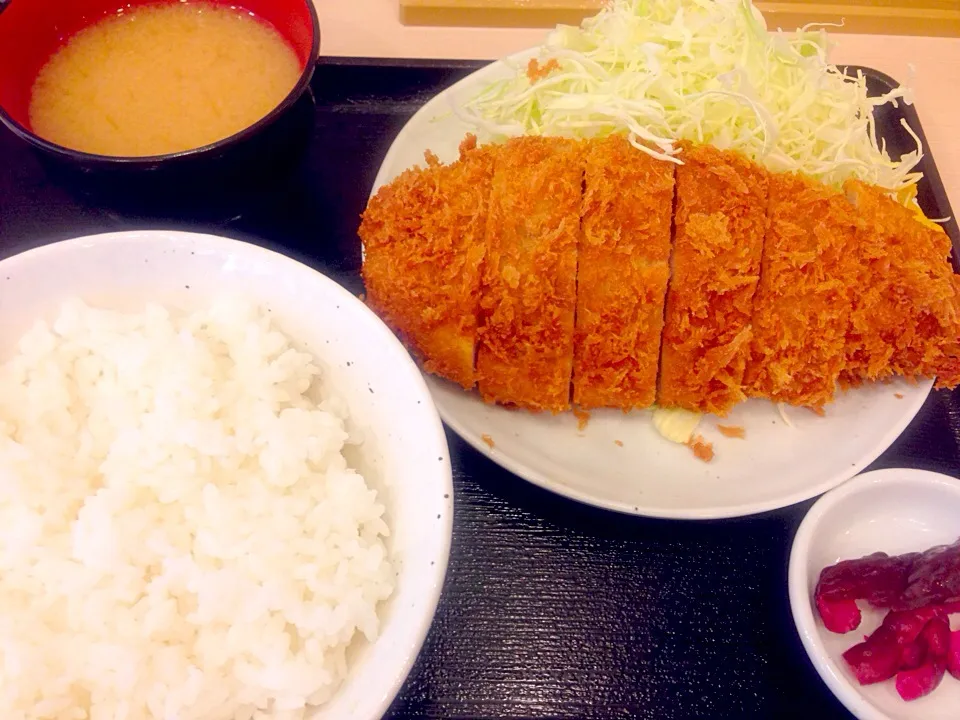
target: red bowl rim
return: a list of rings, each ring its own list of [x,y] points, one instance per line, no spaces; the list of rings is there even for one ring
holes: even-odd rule
[[[44,139],[13,118],[4,108],[0,105],[0,121],[19,137],[42,150],[80,162],[115,165],[155,164],[189,158],[214,152],[237,144],[257,134],[272,123],[297,102],[311,81],[319,55],[320,41],[319,19],[313,0],[303,0],[309,14],[312,26],[312,41],[310,53],[296,84],[282,101],[271,111],[253,124],[231,135],[206,145],[178,152],[148,156],[113,156],[75,150]],[[0,0],[0,13],[4,10],[8,0]]]

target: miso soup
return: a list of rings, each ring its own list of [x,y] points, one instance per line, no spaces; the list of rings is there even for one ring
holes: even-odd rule
[[[301,63],[278,31],[244,11],[202,2],[147,5],[118,12],[75,34],[45,64],[33,85],[29,113],[33,131],[45,139],[75,150],[111,156],[152,156],[194,149],[223,139],[250,126],[276,108],[295,86],[301,73]]]

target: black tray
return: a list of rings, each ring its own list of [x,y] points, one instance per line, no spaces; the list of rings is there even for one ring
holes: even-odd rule
[[[599,511],[544,492],[493,464],[450,433],[456,491],[453,550],[445,589],[431,634],[388,718],[657,718],[850,718],[818,678],[794,630],[787,598],[786,567],[792,537],[810,502],[751,518],[698,523],[649,520]],[[357,222],[383,156],[405,121],[434,94],[480,66],[472,62],[427,62],[398,64],[365,60],[320,62],[313,84],[313,96],[303,102],[303,162],[235,204],[211,207],[162,196],[113,203],[50,175],[35,155],[5,130],[0,130],[0,255],[71,236],[122,229],[157,227],[199,230],[250,240],[296,257],[360,292]],[[960,393],[934,392],[903,436],[869,468],[906,466],[960,475]],[[926,158],[919,202],[931,217],[953,215],[930,156]],[[894,155],[912,148],[897,127],[901,116],[920,129],[913,109],[884,109],[879,122]],[[866,71],[874,91],[888,90],[893,81],[877,72]],[[960,233],[954,221],[947,226],[957,249]]]

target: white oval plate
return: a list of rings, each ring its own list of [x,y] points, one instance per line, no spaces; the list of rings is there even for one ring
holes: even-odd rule
[[[582,433],[572,413],[555,416],[530,414],[487,405],[474,393],[468,393],[438,378],[430,377],[427,381],[443,420],[472,446],[508,470],[544,488],[587,504],[632,514],[669,518],[704,519],[742,516],[791,505],[827,491],[857,474],[889,447],[915,416],[931,390],[932,381],[912,385],[902,382],[866,387],[840,395],[821,418],[807,410],[787,409],[791,425],[785,423],[771,402],[752,400],[739,406],[722,424],[744,426],[746,439],[726,439],[715,429],[716,418],[706,418],[698,431],[715,446],[716,457],[708,464],[694,458],[689,448],[664,440],[652,427],[650,410],[626,415],[617,410],[594,412]],[[452,108],[474,96],[487,83],[506,76],[538,52],[532,48],[485,67],[436,96],[415,114],[395,139],[376,177],[373,192],[408,168],[424,164],[424,151],[430,149],[444,161],[455,160],[461,140],[472,128],[457,117]]]
[[[845,559],[857,558],[879,551],[895,555],[955,542],[960,534],[960,480],[928,471],[894,468],[863,474],[817,501],[802,522],[794,539],[790,558],[788,580],[791,609],[799,635],[812,662],[826,684],[851,713],[861,720],[956,720],[960,704],[960,683],[948,674],[937,689],[927,696],[911,702],[904,702],[896,692],[894,680],[860,687],[841,655],[880,625],[885,613],[862,605],[863,619],[859,628],[847,634],[831,633],[820,622],[812,600],[815,587],[823,568]],[[952,629],[960,627],[955,616]]]

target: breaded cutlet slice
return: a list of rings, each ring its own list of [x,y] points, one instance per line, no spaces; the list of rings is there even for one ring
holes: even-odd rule
[[[667,295],[657,400],[659,406],[725,415],[744,395],[741,385],[750,341],[754,294],[759,276],[764,236],[769,173],[740,154],[705,145],[682,143],[681,164],[676,171],[676,199],[671,279]]]
[[[581,237],[577,275],[577,308],[574,349],[573,400],[580,407],[644,408],[654,404],[665,298],[668,281],[675,164],[654,158],[636,148],[622,135],[612,135],[604,139],[589,141],[585,154],[585,174]]]
[[[488,253],[483,276],[477,373],[480,392],[484,400],[534,410],[562,411],[569,408],[572,364],[577,262],[583,170],[581,145],[576,141],[558,138],[518,137],[503,144],[497,158],[486,235]]]
[[[477,383],[474,364],[480,289],[480,272],[485,252],[485,234],[496,146],[475,147],[475,138],[469,135],[461,146],[461,159],[449,165],[439,164],[429,152],[427,167],[409,169],[376,193],[363,214],[359,233],[365,252],[362,273],[366,288],[366,302],[399,336],[428,371],[451,380],[469,389]]]
[[[846,333],[850,317],[850,297],[848,289],[857,279],[857,264],[854,253],[854,236],[857,222],[855,210],[842,193],[806,176],[788,173],[770,175],[768,212],[760,279],[754,301],[752,324],[753,334],[743,382],[746,395],[818,409],[832,401],[845,360]]]
[[[937,377],[937,387],[954,387],[960,384],[960,277],[954,273],[949,261],[951,243],[943,231],[930,228],[919,221],[913,211],[892,199],[882,189],[851,179],[843,186],[847,196],[855,205],[860,222],[856,236],[859,277],[852,289],[852,310],[841,382],[847,386],[900,374],[910,379]]]

